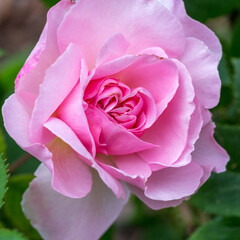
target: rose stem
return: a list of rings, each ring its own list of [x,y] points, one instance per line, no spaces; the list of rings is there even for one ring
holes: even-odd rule
[[[10,174],[13,172],[22,165],[29,160],[32,156],[30,154],[26,154],[24,155],[10,165],[8,171]]]

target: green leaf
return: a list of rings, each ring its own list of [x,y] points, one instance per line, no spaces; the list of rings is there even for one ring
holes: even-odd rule
[[[223,148],[227,151],[230,156],[230,160],[227,166],[228,169],[234,171],[240,172],[240,153],[239,149],[240,143],[240,126],[228,125],[217,125],[216,129],[215,130],[215,136],[218,141]]]
[[[0,239],[3,240],[27,240],[23,235],[18,232],[14,230],[2,229],[0,229]]]
[[[2,155],[0,155],[0,207],[1,207],[3,203],[2,201],[4,196],[6,192],[6,186],[8,178],[7,169],[7,167],[2,157]]]
[[[42,0],[43,3],[49,8],[53,6],[60,1],[58,0]]]
[[[234,96],[238,106],[240,107],[240,58],[234,58],[232,61],[234,68],[234,73],[233,84]]]
[[[190,201],[193,205],[200,208],[209,213],[225,216],[240,216],[240,206],[239,202],[240,196],[240,174],[232,172],[226,172],[219,174],[213,174],[209,180],[201,187],[197,194],[192,197]]]
[[[231,80],[231,76],[230,67],[228,61],[228,60],[224,54],[220,62],[219,67],[218,67],[221,80],[223,85],[226,86],[231,86],[232,81]]]
[[[233,10],[238,7],[240,7],[240,1],[236,0],[227,0],[229,1],[223,0],[184,0],[186,8],[187,11],[190,16],[200,21],[205,21],[209,18],[212,18],[227,14]]]
[[[234,27],[233,35],[231,45],[230,52],[232,56],[236,57],[240,57],[240,43],[239,45],[240,41],[240,19],[239,17]]]
[[[5,197],[5,203],[3,209],[4,214],[12,224],[14,228],[17,228],[32,240],[38,239],[40,238],[38,233],[37,233],[35,229],[33,229],[29,221],[27,220],[22,211],[20,203],[21,203],[22,197],[23,194],[28,187],[30,182],[33,178],[33,175],[27,174],[23,174],[25,175],[16,175],[10,178],[9,181],[8,187],[9,187],[8,191]]]
[[[240,219],[233,218],[229,219],[224,219],[221,218],[214,220],[207,223],[197,229],[189,239],[190,240],[239,240],[240,238]]]
[[[6,152],[6,145],[2,130],[1,129],[0,127],[0,154],[5,154]],[[5,155],[4,156],[5,158]]]

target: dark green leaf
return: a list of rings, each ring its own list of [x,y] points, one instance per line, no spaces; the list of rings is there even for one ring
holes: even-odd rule
[[[240,57],[240,43],[239,45],[240,41],[240,18],[239,18],[234,27],[233,35],[232,40],[230,52],[232,56],[236,57]]]
[[[23,193],[28,187],[30,182],[33,178],[33,175],[28,174],[28,175],[24,174],[26,175],[16,175],[10,178],[9,181],[9,185],[8,183],[9,188],[7,193],[5,197],[5,203],[3,208],[4,212],[4,213],[13,226],[17,228],[21,231],[32,240],[39,239],[39,235],[38,234],[32,227],[29,222],[25,217],[22,211],[20,203],[21,203]]]
[[[58,0],[42,0],[42,3],[43,1],[45,5],[49,8],[53,6],[60,1]]]
[[[234,68],[234,73],[233,84],[234,96],[238,106],[240,107],[240,58],[236,58],[232,60]],[[240,45],[240,40],[239,43]]]
[[[231,80],[231,74],[230,69],[226,56],[224,55],[221,60],[219,66],[219,72],[222,83],[225,86],[231,86],[232,81]]]
[[[240,1],[238,0],[227,0],[229,1],[223,0],[184,0],[186,8],[187,11],[190,16],[200,21],[204,21],[208,19],[208,18],[212,18],[227,14],[233,10],[235,8],[240,7]]]
[[[0,229],[0,239],[3,240],[27,240],[23,235],[18,232],[14,230],[2,229]]]
[[[201,187],[197,194],[194,195],[191,199],[191,203],[195,206],[200,208],[209,213],[225,216],[240,216],[240,206],[239,202],[240,196],[240,174],[231,172],[227,172],[219,174],[213,174],[209,180]]]
[[[189,239],[190,240],[239,240],[240,238],[240,219],[222,219],[220,218],[209,222],[197,229]]]
[[[6,191],[6,186],[8,177],[6,164],[5,163],[2,157],[2,155],[0,155],[0,207],[2,206],[2,202],[4,195]]]
[[[215,136],[218,141],[220,144],[220,145],[224,147],[230,156],[230,161],[228,164],[228,169],[240,172],[240,153],[239,149],[240,143],[240,126],[226,125],[220,125],[216,127],[215,132]]]

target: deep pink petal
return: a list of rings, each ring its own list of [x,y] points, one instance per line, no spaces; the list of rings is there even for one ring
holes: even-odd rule
[[[93,186],[91,192],[85,198],[79,199],[72,199],[64,196],[54,191],[51,187],[50,182],[51,176],[47,169],[42,166],[36,172],[37,177],[32,182],[29,188],[24,194],[22,203],[23,211],[30,220],[32,224],[39,232],[44,239],[51,240],[67,239],[72,240],[78,239],[85,240],[97,240],[110,226],[116,219],[129,198],[129,192],[127,192],[127,196],[125,200],[119,199],[106,187],[96,174],[93,174]]]
[[[200,184],[200,181],[203,175],[203,171],[201,167],[193,162],[185,166],[177,168],[167,168],[154,172],[148,179],[146,185],[145,196],[149,197],[150,199],[157,200],[167,201],[180,199],[187,196],[192,195],[198,188]]]
[[[150,142],[159,146],[139,153],[142,158],[146,161],[152,164],[155,163],[159,164],[168,165],[174,163],[181,155],[185,147],[187,142],[188,132],[191,116],[195,108],[195,104],[193,103],[194,95],[194,90],[191,82],[191,78],[188,72],[185,67],[181,64],[176,62],[178,64],[179,72],[179,86],[177,91],[172,100],[168,105],[166,109],[158,119],[144,134],[141,138],[145,141]]]
[[[134,153],[140,151],[154,147],[155,146],[151,144],[143,141],[137,137],[133,134],[129,132],[124,128],[110,121],[104,112],[95,108],[93,109],[88,109],[86,112],[88,119],[91,119],[92,123],[91,124],[91,130],[95,138],[95,142],[102,144],[97,147],[97,151],[101,153],[113,155],[122,155]]]
[[[97,0],[89,1],[86,0],[82,1],[77,1],[77,4],[70,10],[58,31],[58,41],[60,49],[64,51],[68,45],[72,42],[79,44],[84,50],[89,67],[93,67],[97,58],[97,55],[101,47],[109,37],[116,33],[122,33],[131,45],[128,50],[129,53],[136,54],[143,49],[154,46],[163,48],[170,57],[178,57],[182,52],[185,44],[182,26],[175,16],[164,7],[156,1],[142,1],[134,0],[130,1],[126,0],[122,1],[102,0]],[[93,38],[89,36],[95,36]]]
[[[52,66],[48,68],[43,82],[40,88],[40,92],[35,104],[30,123],[30,137],[33,142],[48,142],[49,138],[47,132],[43,132],[43,125],[48,119],[56,110],[66,97],[71,91],[78,81],[80,76],[82,54],[80,48],[74,44],[70,44],[62,56],[60,56],[57,60]]]
[[[186,66],[192,77],[196,96],[201,105],[207,108],[211,108],[217,105],[219,101],[221,82],[217,68],[219,62],[216,58],[203,42],[199,40],[191,38],[188,38],[185,50],[183,55],[180,61]]]
[[[129,44],[122,34],[115,34],[109,38],[104,44],[100,50],[100,51],[97,58],[96,65],[96,66],[102,64],[106,62],[122,56],[124,55],[126,51],[129,46]]]

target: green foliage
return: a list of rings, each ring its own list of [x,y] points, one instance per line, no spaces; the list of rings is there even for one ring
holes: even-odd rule
[[[229,1],[223,0],[184,0],[186,8],[187,11],[189,15],[193,17],[193,18],[203,22],[207,20],[208,18],[212,18],[227,14],[237,8],[240,8],[240,1],[238,0],[227,0]]]
[[[21,203],[22,197],[23,194],[28,187],[29,183],[33,179],[33,175],[27,174],[23,175],[16,175],[10,178],[8,183],[9,189],[5,197],[6,202],[3,208],[4,213],[12,225],[13,226],[18,229],[22,232],[32,240],[39,239],[39,235],[38,234],[32,227],[29,222],[24,215],[22,211],[20,203]]]
[[[197,230],[189,239],[190,240],[239,240],[240,236],[240,219],[234,218],[224,219],[221,218],[214,220],[207,223],[198,229]]]
[[[27,240],[22,234],[14,230],[2,229],[0,229],[0,239],[3,240]]]
[[[239,149],[240,143],[240,126],[226,125],[220,125],[218,126],[217,126],[215,131],[215,135],[218,141],[226,150],[231,157],[230,161],[228,164],[228,169],[233,171],[240,172],[240,153]]]
[[[191,203],[195,206],[200,208],[209,213],[225,216],[236,216],[240,217],[240,206],[239,202],[240,196],[240,174],[231,172],[226,172],[219,174],[213,174],[212,176],[191,199]]]
[[[231,50],[231,55],[235,57],[240,57],[240,43],[239,45],[240,41],[240,17],[239,17],[234,27],[233,35],[232,40],[231,47],[230,52]]]
[[[238,107],[240,108],[240,58],[234,58],[232,61],[234,67],[233,84],[234,96]],[[239,40],[239,47],[240,45],[240,38]],[[239,27],[240,29],[240,24]]]
[[[53,6],[60,1],[58,0],[42,0],[43,3],[49,8]]]
[[[6,192],[6,186],[8,178],[7,169],[7,167],[2,157],[2,155],[0,155],[0,207],[2,206],[3,202],[2,203],[3,199],[3,198]]]

